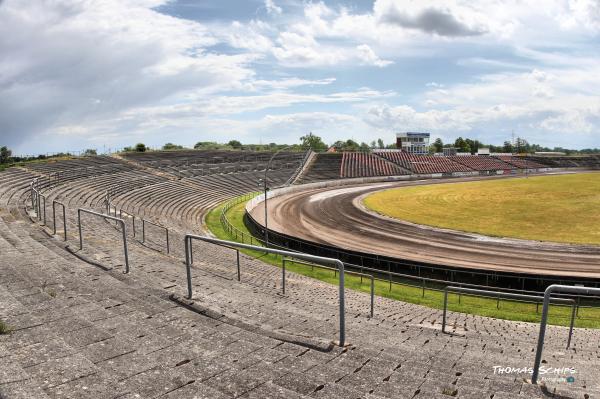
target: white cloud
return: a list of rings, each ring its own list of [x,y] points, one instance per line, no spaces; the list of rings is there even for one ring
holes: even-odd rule
[[[26,2],[6,0],[0,6],[0,51],[5,56],[0,59],[0,128],[4,140],[9,143],[23,142],[39,132],[50,131],[62,125],[81,124],[106,117],[124,109],[162,101],[190,90],[204,90],[208,92],[231,87],[254,74],[247,66],[252,58],[246,55],[223,55],[206,52],[206,47],[216,44],[216,40],[201,24],[160,14],[151,8],[164,3],[159,1],[123,1],[109,0],[101,2],[76,1]]]
[[[276,5],[274,0],[265,0],[264,2],[267,13],[271,14],[275,14],[277,15],[282,13],[282,8]]]

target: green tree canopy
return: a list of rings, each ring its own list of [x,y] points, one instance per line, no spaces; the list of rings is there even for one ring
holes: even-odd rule
[[[6,146],[2,146],[0,149],[0,163],[4,164],[5,163],[9,163],[12,155],[12,151],[7,147]]]
[[[147,148],[144,143],[137,143],[134,148],[136,152],[146,152]]]
[[[317,136],[311,132],[304,136],[300,137],[301,146],[305,148],[309,148],[316,152],[323,151],[327,150],[328,146],[322,141],[321,137]]]
[[[437,138],[434,142],[433,144],[434,152],[438,153],[442,153],[444,145],[442,140],[441,138]]]
[[[183,146],[174,144],[169,142],[169,143],[164,144],[162,148],[164,150],[172,150],[183,149]]]
[[[242,147],[242,143],[240,141],[236,140],[230,140],[227,144],[233,148],[236,149],[241,149]]]

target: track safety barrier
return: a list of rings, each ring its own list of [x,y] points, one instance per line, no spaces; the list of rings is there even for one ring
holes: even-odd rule
[[[188,289],[188,298],[191,299],[193,294],[191,268],[192,248],[191,244],[193,240],[198,240],[222,246],[260,251],[276,254],[315,263],[337,267],[340,273],[339,284],[339,346],[345,346],[346,339],[345,322],[345,275],[343,262],[337,259],[321,257],[307,254],[268,248],[228,241],[202,236],[187,234],[184,239],[186,260],[187,283]]]

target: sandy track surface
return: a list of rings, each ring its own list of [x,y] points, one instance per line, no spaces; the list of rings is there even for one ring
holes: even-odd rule
[[[463,268],[545,275],[600,278],[600,246],[588,246],[510,239],[493,238],[469,233],[427,227],[397,220],[375,214],[362,206],[361,199],[370,193],[388,188],[478,180],[484,179],[479,177],[447,180],[382,183],[309,190],[304,192],[285,195],[269,200],[269,229],[277,232],[315,242],[334,246],[345,249],[416,261]],[[263,205],[259,204],[251,213],[256,222],[264,224]]]

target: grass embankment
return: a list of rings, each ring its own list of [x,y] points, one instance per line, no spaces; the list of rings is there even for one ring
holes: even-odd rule
[[[73,159],[73,156],[61,156],[57,157],[51,157],[43,159],[34,159],[23,161],[6,163],[0,164],[0,172],[12,167],[25,166],[30,164],[43,163],[48,163],[57,161]]]
[[[497,300],[493,299],[473,297],[462,295],[459,303],[458,295],[449,294],[448,309],[453,311],[510,320],[534,322],[539,322],[541,317],[541,304],[539,308],[539,313],[536,313],[536,304],[505,300],[500,300],[500,309],[497,309]],[[437,291],[426,289],[423,297],[421,288],[398,284],[392,284],[391,291],[388,282],[375,280],[375,295],[439,309],[443,308],[443,294]],[[332,284],[337,285],[339,280],[332,271],[317,268],[313,270],[308,266],[286,262],[286,269],[307,276]],[[205,220],[208,229],[218,238],[242,242],[239,236],[237,240],[221,227],[220,218],[223,205],[210,211]],[[600,328],[600,309],[580,308],[576,323],[576,327]],[[245,234],[250,234],[243,221],[245,210],[245,201],[228,209],[227,216],[230,223]],[[549,315],[549,324],[568,326],[570,321],[570,308],[559,306],[552,306]],[[346,288],[370,293],[370,281],[364,278],[361,284],[361,277],[346,275]],[[265,254],[259,251],[240,250],[244,253],[281,268],[281,257],[270,254]],[[377,306],[374,313],[377,314]],[[245,242],[249,243],[247,237]]]
[[[370,195],[364,199],[364,203],[368,208],[381,214],[419,224],[482,234],[490,236],[570,243],[600,245],[600,173],[560,175],[472,182],[450,183],[392,189],[378,192]]]

